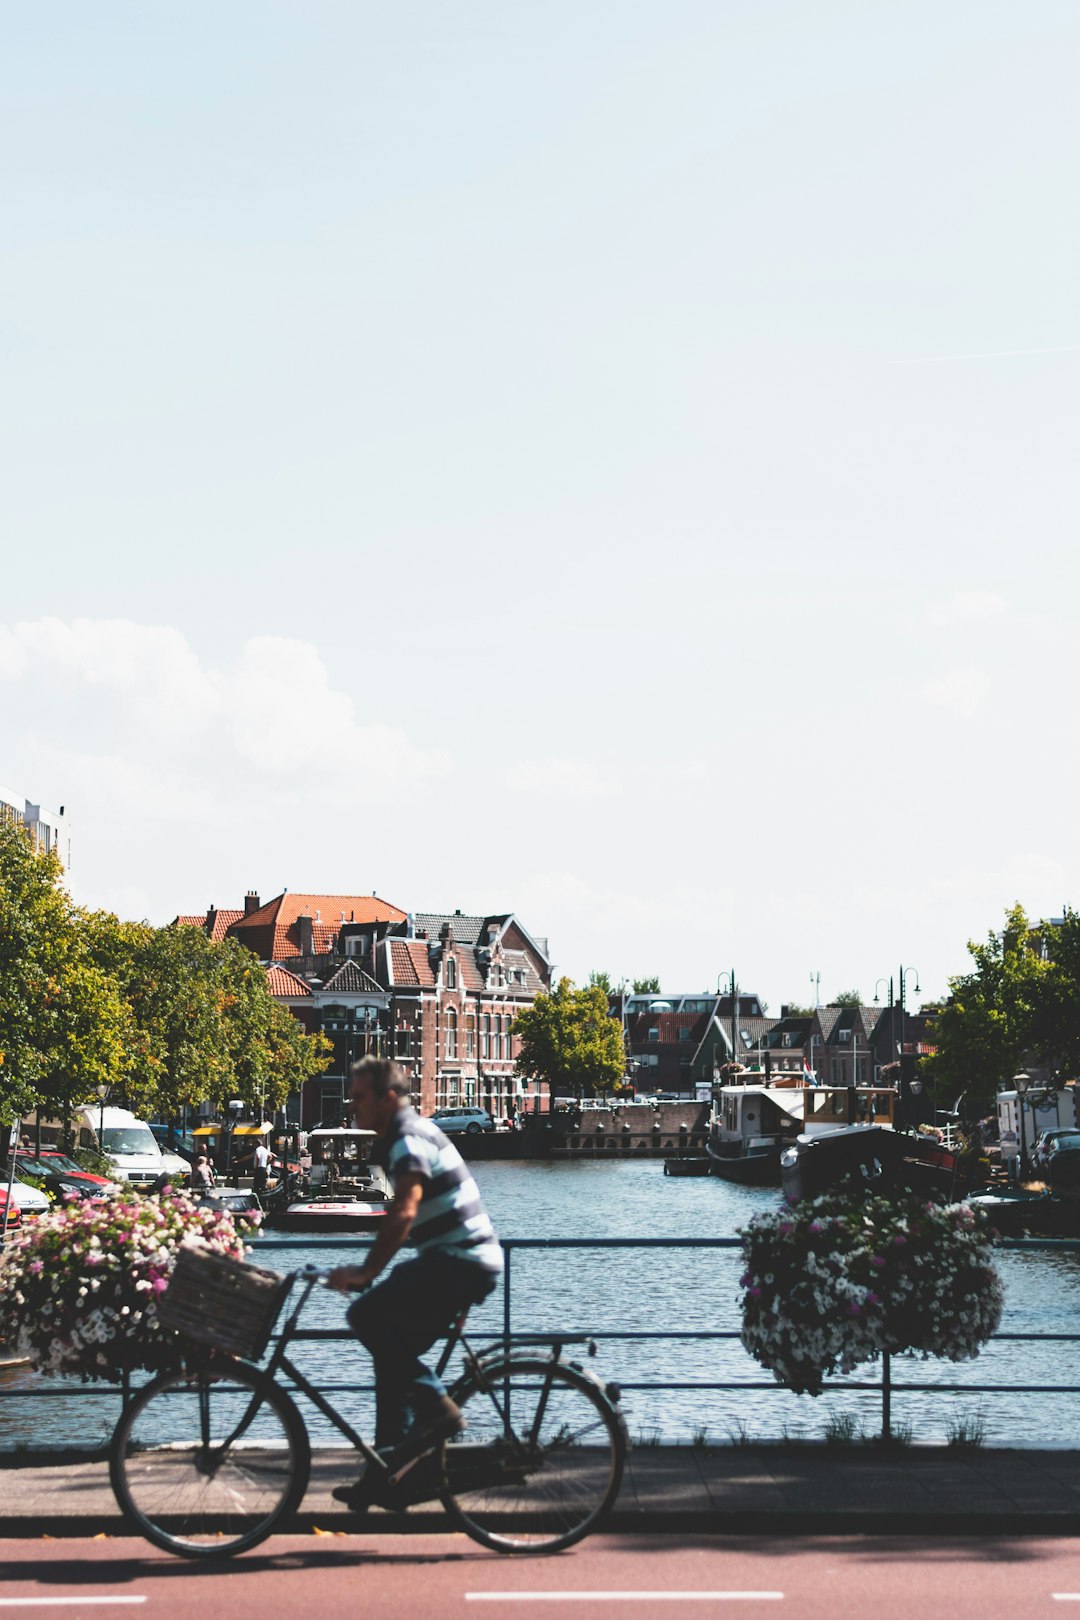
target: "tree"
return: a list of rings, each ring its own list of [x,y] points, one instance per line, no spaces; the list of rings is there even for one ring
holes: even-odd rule
[[[587,982],[589,987],[599,987],[609,996],[613,993],[613,988],[610,975],[606,970],[591,970]]]
[[[636,978],[632,980],[632,989],[635,994],[660,994],[660,981],[657,976],[643,978]]]
[[[323,1035],[306,1035],[292,1015],[270,993],[265,969],[247,949],[234,940],[213,943],[201,929],[181,924],[157,930],[144,923],[125,923],[108,913],[93,913],[85,919],[94,959],[117,980],[132,1017],[131,1051],[120,1089],[130,1106],[169,1118],[204,1101],[217,1105],[234,1096],[254,1108],[278,1108],[305,1080],[324,1069],[332,1047]]]
[[[1019,903],[1007,913],[1004,930],[990,934],[984,944],[967,943],[974,969],[950,979],[951,996],[934,1024],[938,1051],[923,1067],[930,1077],[981,1102],[992,1102],[997,1090],[1023,1063],[1034,1057],[1052,1060],[1056,1043],[1070,1045],[1076,1052],[1080,1038],[1080,1009],[1076,1004],[1077,980],[1072,976],[1072,1012],[1062,1020],[1064,987],[1080,962],[1080,924],[1071,914],[1065,936],[1065,953],[1060,966],[1049,959],[1048,950],[1056,948],[1058,933],[1046,924],[1032,926]]]
[[[568,1088],[576,1094],[593,1094],[620,1080],[626,1066],[621,1023],[608,1015],[606,994],[598,984],[577,990],[564,976],[550,995],[542,994],[514,1020],[513,1031],[521,1040],[517,1066],[520,1073],[547,1083],[553,1097],[557,1087]]]
[[[129,1018],[113,981],[92,962],[80,929],[81,916],[60,884],[61,870],[56,854],[38,851],[27,831],[10,823],[0,824],[0,1123],[11,1124],[39,1105],[60,1111],[92,1094],[100,1084],[113,1084],[123,1072]]]
[[[862,1000],[860,992],[855,989],[841,992],[836,996],[831,1004],[838,1007],[848,1009],[856,1009],[862,1006]]]

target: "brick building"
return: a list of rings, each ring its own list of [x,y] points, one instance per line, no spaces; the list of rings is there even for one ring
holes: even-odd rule
[[[485,917],[424,912],[412,916],[376,896],[284,894],[263,905],[256,893],[247,894],[243,911],[221,911],[212,906],[205,915],[179,917],[176,921],[203,928],[213,938],[236,937],[267,964],[271,989],[309,1031],[322,1030],[334,1045],[327,1071],[307,1084],[297,1106],[302,1128],[342,1118],[350,1062],[368,1053],[394,1057],[412,1078],[414,1099],[423,1113],[455,1103],[479,1103],[499,1118],[526,1102],[525,1088],[514,1072],[519,1042],[510,1034],[514,1016],[552,983],[547,941],[531,935],[511,912]]]

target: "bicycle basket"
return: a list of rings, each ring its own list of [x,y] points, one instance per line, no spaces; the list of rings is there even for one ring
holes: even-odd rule
[[[167,1288],[158,1301],[158,1316],[163,1325],[190,1339],[247,1359],[258,1359],[264,1351],[276,1319],[295,1278],[262,1268],[203,1248],[181,1248]]]

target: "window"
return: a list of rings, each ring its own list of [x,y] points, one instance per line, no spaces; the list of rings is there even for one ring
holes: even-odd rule
[[[466,1056],[470,1058],[475,1057],[476,1046],[475,1031],[475,1017],[470,1013],[466,1018],[465,1025]]]
[[[491,1017],[485,1014],[482,1019],[481,1030],[481,1058],[490,1060],[491,1054]]]
[[[457,970],[456,961],[452,956],[447,958],[445,966],[445,984],[448,989],[455,989],[457,986]]]
[[[648,1028],[647,1038],[650,1043],[658,1042],[660,1033],[658,1026],[652,1026]]]
[[[458,1054],[457,1012],[451,1007],[446,1014],[446,1058],[451,1059],[456,1059]]]

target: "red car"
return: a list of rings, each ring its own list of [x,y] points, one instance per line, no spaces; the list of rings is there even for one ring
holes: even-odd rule
[[[9,1233],[19,1228],[22,1223],[22,1214],[17,1202],[13,1197],[7,1217],[7,1229]],[[3,1186],[0,1190],[0,1228],[3,1224],[4,1214],[8,1204],[7,1189]]]
[[[70,1173],[104,1188],[113,1188],[117,1183],[113,1180],[90,1172],[59,1150],[43,1147],[38,1157],[43,1165],[58,1172]]]

